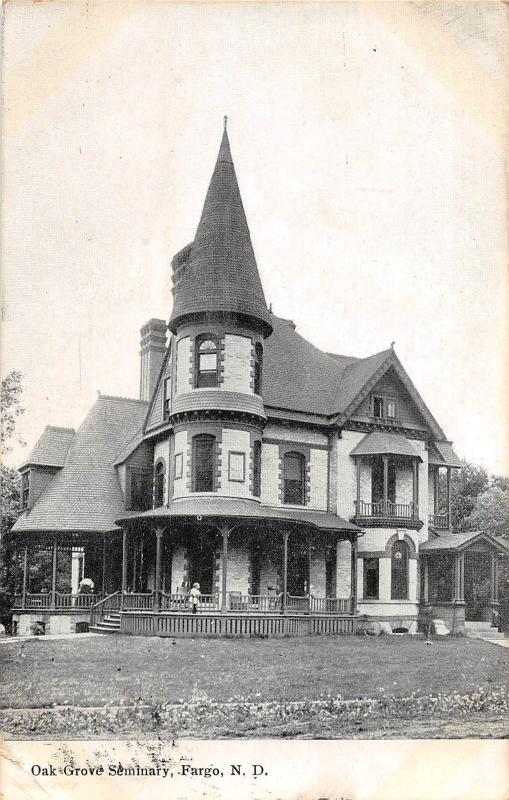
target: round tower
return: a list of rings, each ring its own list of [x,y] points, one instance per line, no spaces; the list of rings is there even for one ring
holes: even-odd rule
[[[217,160],[194,241],[177,254],[172,261],[174,302],[169,327],[173,334],[172,399],[169,418],[174,430],[174,458],[173,499],[197,493],[256,499],[260,497],[262,431],[266,420],[263,404],[263,342],[272,332],[271,318],[265,300],[232,159],[225,121],[225,127]]]

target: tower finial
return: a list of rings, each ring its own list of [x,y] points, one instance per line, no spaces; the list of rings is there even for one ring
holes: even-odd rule
[[[227,123],[228,119],[227,115],[224,115],[224,130],[228,129],[227,128]]]

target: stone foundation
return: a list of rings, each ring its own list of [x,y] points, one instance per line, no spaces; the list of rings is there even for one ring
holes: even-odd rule
[[[13,626],[17,628],[17,635],[21,637],[33,635],[35,631],[35,627],[40,622],[45,635],[66,634],[76,633],[76,625],[85,623],[88,624],[90,618],[89,609],[84,611],[69,613],[62,613],[47,611],[15,612],[13,615]]]

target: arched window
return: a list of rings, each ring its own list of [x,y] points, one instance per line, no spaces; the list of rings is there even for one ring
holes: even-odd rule
[[[262,381],[263,359],[263,348],[260,343],[256,343],[255,348],[254,373],[254,393],[260,395],[261,395],[262,391]]]
[[[193,437],[193,492],[210,492],[215,491],[216,479],[216,440],[213,435],[205,434],[201,434]]]
[[[261,450],[262,446],[260,440],[255,440],[253,447],[253,494],[255,497],[259,497],[261,493]]]
[[[300,505],[305,505],[305,458],[301,453],[295,452],[287,452],[284,457],[284,503]]]
[[[391,562],[391,599],[408,599],[408,595],[409,549],[408,543],[402,540],[398,540],[392,545]]]
[[[195,362],[196,366],[195,375],[195,388],[217,387],[218,383],[218,346],[217,339],[211,335],[207,334],[201,336],[196,339],[195,350]]]
[[[156,465],[154,475],[154,507],[157,508],[164,505],[165,493],[165,461],[159,460]]]

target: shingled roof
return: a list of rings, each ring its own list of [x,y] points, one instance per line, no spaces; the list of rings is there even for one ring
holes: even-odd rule
[[[141,427],[147,410],[147,403],[130,399],[100,396],[77,431],[70,445],[62,468],[55,476],[31,509],[20,516],[12,529],[16,532],[58,530],[62,531],[103,532],[116,529],[115,520],[121,516],[124,510],[124,502],[114,463],[116,457]]]
[[[266,332],[270,333],[270,319],[256,262],[231,154],[227,132],[225,127],[216,164],[208,190],[194,241],[180,252],[173,260],[173,286],[174,304],[169,323],[170,328],[174,333],[180,320],[190,314],[208,312],[232,312],[248,316],[262,322]]]
[[[75,435],[75,430],[71,428],[60,427],[48,425],[44,429],[43,433],[35,445],[27,459],[19,469],[32,465],[39,466],[61,468],[63,465],[70,445]]]

